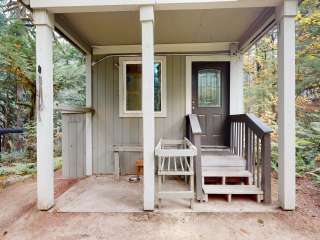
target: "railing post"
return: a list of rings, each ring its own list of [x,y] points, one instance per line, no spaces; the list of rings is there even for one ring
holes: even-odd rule
[[[264,203],[269,204],[272,202],[271,195],[271,135],[269,134],[265,134],[262,138],[262,148],[261,146],[262,154],[262,162],[263,166],[262,171],[262,189],[264,193]]]
[[[250,163],[249,162],[249,131],[248,133],[249,129],[246,123],[245,124],[245,151],[244,156],[246,160],[246,165],[247,163],[246,169],[249,170]]]
[[[195,134],[193,138],[195,147],[196,145],[197,151],[197,155],[195,159],[195,165],[194,163],[196,175],[196,198],[198,201],[202,201],[203,197],[201,196],[203,195],[202,190],[202,180],[201,161],[201,134]]]

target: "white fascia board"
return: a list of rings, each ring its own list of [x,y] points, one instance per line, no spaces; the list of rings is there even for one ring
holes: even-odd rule
[[[199,9],[211,9],[234,8],[239,8],[260,7],[269,7],[278,6],[283,0],[197,0],[157,0],[155,8],[157,10],[176,10]]]
[[[31,0],[30,3],[31,8],[44,8],[54,13],[89,12],[116,11],[126,11],[139,10],[142,5],[154,5],[155,10],[173,10],[196,9],[204,9],[227,8],[236,8],[259,7],[266,7],[279,6],[284,0],[107,0],[109,1],[103,0],[67,0],[63,1],[49,0]]]
[[[76,46],[85,53],[87,54],[91,54],[92,52],[92,48],[75,33],[72,29],[72,28],[67,25],[64,20],[58,17],[56,17],[55,20],[55,25],[56,29],[60,31],[64,36],[64,37],[68,39],[65,39],[70,42]]]
[[[72,7],[84,7],[101,6],[99,7],[107,6],[128,5],[152,5],[156,3],[156,0],[94,0],[96,1],[88,0],[66,0],[62,1],[52,0],[31,0],[29,5],[33,8],[51,8]]]
[[[49,10],[55,13],[88,12],[116,11],[139,10],[139,6],[144,5],[152,5],[156,4],[156,0],[94,0],[96,1],[88,0],[67,0],[63,1],[49,0],[31,0],[30,3],[31,8],[44,8]]]
[[[203,52],[212,52],[225,51],[229,51],[231,42],[214,42],[212,43],[192,43],[170,44],[155,44],[155,53],[182,53]],[[92,46],[93,51],[93,55],[117,54],[141,54],[141,45],[111,45],[109,46]]]

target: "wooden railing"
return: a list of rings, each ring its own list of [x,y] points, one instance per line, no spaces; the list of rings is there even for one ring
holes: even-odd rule
[[[201,160],[201,135],[202,133],[198,118],[196,114],[189,114],[191,115],[187,115],[186,124],[186,134],[188,139],[194,144],[197,149],[197,155],[195,158],[194,165],[196,177],[196,196],[197,200],[201,201],[203,199],[202,188],[202,181]]]
[[[241,114],[239,115],[229,115],[230,133],[230,149],[235,154],[241,156],[247,160],[247,169],[253,174],[253,184],[262,189],[264,193],[264,203],[271,203],[271,135],[272,129],[266,125],[258,118],[252,114]]]

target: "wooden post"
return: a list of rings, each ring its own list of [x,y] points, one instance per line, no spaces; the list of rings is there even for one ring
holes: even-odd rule
[[[92,175],[92,112],[88,112],[89,113],[86,113],[86,162],[85,168],[87,177]],[[92,108],[92,80],[91,75],[92,71],[91,66],[91,55],[87,53],[86,58],[86,107]]]
[[[120,179],[120,164],[119,153],[118,151],[114,151],[114,177],[115,181],[119,181]]]
[[[202,201],[203,200],[202,183],[202,178],[201,159],[201,134],[195,134],[194,137],[194,145],[196,146],[197,150],[197,156],[193,159],[195,159],[195,164],[194,162],[196,177],[196,197],[198,201]]]
[[[238,56],[234,56],[231,62],[230,63],[230,115],[239,114],[245,113],[244,112],[244,106],[243,85],[244,79],[243,72],[244,74],[243,67],[243,57],[240,53]]]
[[[142,101],[143,123],[143,149],[144,171],[144,210],[154,210],[155,192],[155,165],[154,151],[155,145],[155,134],[154,111],[154,28],[154,11],[153,6],[142,6],[140,9],[140,17],[142,33]]]
[[[250,170],[250,165],[251,163],[249,157],[250,153],[249,152],[249,129],[246,123],[244,121],[245,127],[245,149],[244,156],[246,160],[246,168],[249,172]]]
[[[269,204],[272,202],[271,185],[271,138],[270,134],[265,134],[262,139],[261,145],[261,149],[262,153],[261,152],[262,160],[262,189],[264,193],[264,203]]]
[[[277,9],[278,27],[278,88],[279,104],[278,108],[279,140],[279,199],[281,207],[286,210],[295,210],[295,17],[297,9],[297,0],[285,0],[283,4]]]
[[[36,26],[36,48],[37,80],[37,205],[39,210],[48,210],[54,205],[54,172],[53,149],[53,52],[52,43],[53,39],[54,17],[45,10],[34,10],[34,23]]]

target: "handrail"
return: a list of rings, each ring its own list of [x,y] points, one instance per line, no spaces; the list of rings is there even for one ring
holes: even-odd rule
[[[202,181],[201,157],[201,136],[202,132],[198,118],[199,117],[195,114],[190,114],[186,116],[186,134],[188,139],[194,144],[197,149],[197,155],[195,158],[194,165],[195,169],[196,181],[196,196],[197,200],[201,201],[203,200]]]
[[[188,116],[190,125],[192,132],[192,134],[201,134],[202,132],[198,118],[196,114],[191,114],[189,115]]]
[[[68,113],[72,114],[79,113],[94,113],[95,111],[94,109],[89,107],[75,106],[59,106],[55,108],[55,110],[60,111],[62,113]]]
[[[263,190],[264,194],[264,203],[271,203],[271,137],[272,129],[262,122],[259,118],[252,114],[241,114],[237,115],[229,115],[230,131],[230,149],[235,154],[241,156],[247,160],[247,169],[252,173],[253,179],[253,183]]]
[[[229,118],[230,121],[235,120],[238,122],[246,122],[250,127],[254,129],[255,132],[261,136],[268,133],[272,133],[272,129],[268,126],[252,113],[248,113],[246,114],[230,115]]]

